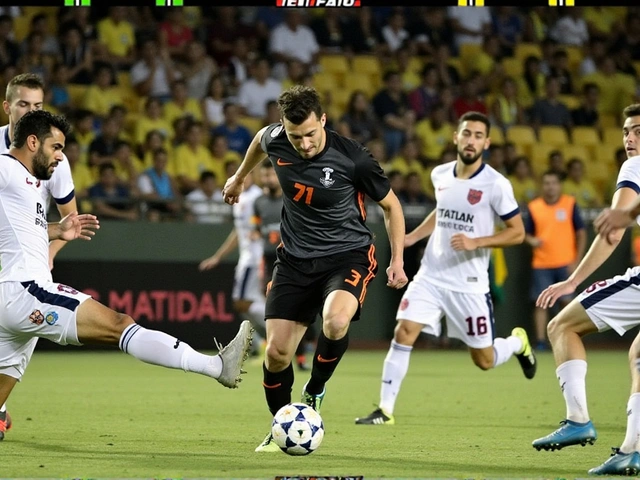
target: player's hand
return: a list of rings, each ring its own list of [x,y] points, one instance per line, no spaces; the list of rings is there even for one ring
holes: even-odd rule
[[[468,237],[461,233],[457,233],[459,234],[454,234],[451,238],[450,244],[453,249],[457,251],[472,251],[478,248],[477,244],[476,239]]]
[[[594,221],[594,227],[596,232],[606,240],[610,244],[614,244],[609,236],[617,230],[625,228],[633,221],[632,215],[627,210],[619,209],[604,209]]]
[[[562,282],[556,283],[546,288],[539,296],[536,302],[536,306],[544,309],[551,308],[560,297],[574,293],[576,288],[574,282],[568,279]]]
[[[408,283],[408,279],[404,271],[402,262],[393,262],[386,270],[386,272],[388,277],[387,286],[395,289],[399,289],[404,287]]]
[[[70,241],[77,239],[90,240],[95,234],[95,230],[100,228],[98,219],[95,215],[87,214],[79,214],[76,210],[63,218],[58,225],[58,238],[63,240]]]
[[[232,205],[238,202],[240,194],[241,194],[244,188],[244,179],[239,179],[236,175],[232,175],[226,182],[223,188],[222,193],[224,201],[229,204]]]
[[[213,269],[218,266],[219,262],[220,264],[220,260],[217,256],[212,256],[202,261],[199,265],[199,270],[202,271]]]

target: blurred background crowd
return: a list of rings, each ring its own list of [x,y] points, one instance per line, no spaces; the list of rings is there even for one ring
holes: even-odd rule
[[[621,109],[640,100],[640,7],[396,7],[308,10],[267,7],[94,7],[79,8],[47,7],[0,7],[0,78],[3,88],[16,73],[39,73],[46,82],[45,108],[70,116],[76,131],[65,147],[82,207],[110,219],[222,223],[230,220],[230,208],[221,202],[221,187],[237,167],[256,130],[280,119],[275,101],[281,91],[295,84],[310,84],[321,92],[330,127],[365,144],[384,168],[408,213],[420,221],[434,204],[430,172],[435,165],[456,159],[452,139],[458,117],[470,109],[488,114],[492,121],[491,144],[485,160],[512,180],[517,200],[524,205],[540,194],[540,175],[547,170],[560,171],[564,192],[574,195],[580,208],[597,208],[606,204],[612,196],[617,168],[626,157],[622,146]]]

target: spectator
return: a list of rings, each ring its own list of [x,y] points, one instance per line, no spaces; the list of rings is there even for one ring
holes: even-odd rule
[[[53,68],[53,74],[49,89],[51,93],[51,105],[59,111],[67,115],[70,113],[72,107],[71,103],[71,99],[68,88],[69,78],[69,69],[64,63],[57,63]]]
[[[433,205],[433,201],[423,192],[422,185],[423,180],[421,174],[416,172],[410,172],[405,175],[404,183],[405,187],[398,197],[403,207],[412,206],[428,207]],[[422,215],[421,220],[424,218]]]
[[[233,175],[240,164],[242,160],[242,156],[236,152],[228,148],[228,144],[225,135],[212,135],[210,142],[210,150],[214,167],[210,169],[216,173],[216,178],[221,178],[221,184],[224,184],[229,177]]]
[[[603,58],[598,66],[598,70],[594,74],[586,76],[582,78],[583,83],[595,83],[599,88],[599,101],[598,110],[601,115],[612,115],[619,119],[619,112],[627,105],[633,103],[636,89],[636,81],[633,77],[617,71],[614,57],[608,55]]]
[[[547,167],[547,171],[553,172],[558,175],[561,181],[563,181],[567,178],[567,173],[563,153],[559,150],[554,150],[549,153],[548,158]]]
[[[207,123],[210,128],[214,128],[224,121],[224,114],[223,112],[224,104],[229,101],[227,93],[226,87],[221,76],[216,75],[211,78],[208,89],[208,93],[203,102],[203,107],[204,113]]]
[[[248,51],[257,51],[257,35],[255,29],[245,25],[238,21],[238,8],[230,6],[221,6],[216,8],[214,18],[207,35],[209,52],[220,68],[225,69],[229,67],[231,58],[235,50],[234,46],[240,38],[246,46]]]
[[[282,82],[282,89],[286,90],[295,85],[302,84],[308,74],[306,66],[300,61],[296,59],[292,59],[287,62],[286,75]]]
[[[597,84],[593,83],[585,83],[583,86],[583,99],[579,107],[578,107],[571,112],[573,124],[576,126],[587,126],[600,129],[598,107],[600,90]]]
[[[385,51],[389,54],[393,54],[399,49],[405,46],[405,42],[408,42],[410,36],[409,33],[405,27],[406,21],[404,14],[400,11],[394,11],[388,16],[386,25],[384,25],[381,32],[384,43]]]
[[[597,71],[597,66],[607,54],[606,42],[604,38],[599,37],[595,37],[590,39],[586,53],[580,63],[579,68],[579,74],[581,77],[593,74]]]
[[[74,136],[79,145],[80,151],[80,162],[88,166],[89,162],[89,152],[90,146],[96,136],[93,126],[94,126],[94,116],[91,111],[83,109],[79,109],[75,111],[74,117]]]
[[[214,162],[211,153],[204,144],[204,125],[200,122],[192,122],[188,125],[184,143],[176,147],[175,152],[175,169],[179,190],[184,196],[197,188],[200,176],[204,170],[214,170]]]
[[[96,167],[108,163],[113,165],[115,161],[114,157],[119,140],[119,126],[117,122],[114,118],[106,118],[101,127],[101,132],[91,143],[89,149],[89,166]]]
[[[18,69],[23,72],[36,74],[43,78],[49,78],[51,62],[52,58],[47,56],[42,52],[43,38],[41,34],[36,32],[31,32],[25,41],[25,50],[18,62]]]
[[[296,9],[287,9],[285,15],[285,21],[275,27],[271,33],[269,40],[269,52],[272,56],[276,64],[274,71],[274,75],[278,78],[284,78],[286,67],[286,63],[291,59],[296,59],[302,62],[306,68],[311,69],[315,67],[320,49],[314,33],[308,26],[303,23],[305,19],[302,12]]]
[[[384,76],[384,82],[385,86],[375,95],[372,102],[375,114],[381,120],[383,135],[387,150],[387,155],[390,157],[396,154],[400,149],[407,136],[412,132],[415,117],[409,106],[407,96],[403,91],[401,78],[397,71],[388,71]]]
[[[89,188],[88,194],[93,203],[93,212],[102,219],[117,220],[137,220],[139,217],[137,206],[133,203],[134,199],[131,196],[128,188],[117,181],[114,164],[106,163],[99,166],[99,182]]]
[[[525,19],[523,39],[525,42],[532,43],[541,43],[544,39],[548,37],[549,27],[551,25],[553,16],[557,15],[556,10],[558,9],[550,9],[546,6],[535,6],[530,9]]]
[[[218,73],[218,66],[212,58],[206,54],[204,43],[194,40],[187,44],[185,62],[181,63],[178,67],[182,77],[186,81],[187,97],[201,101],[207,96],[210,83],[213,76]]]
[[[239,88],[249,77],[249,73],[254,57],[253,53],[249,49],[249,44],[245,38],[241,37],[237,37],[233,42],[233,52],[228,65],[224,70],[230,79],[230,81],[233,93],[235,93]]]
[[[60,50],[60,60],[69,70],[69,83],[87,85],[92,82],[93,60],[90,42],[83,36],[83,32],[80,26],[74,22],[69,22],[60,26],[61,37]],[[84,9],[75,9],[78,10],[86,10]]]
[[[402,80],[403,89],[406,93],[412,91],[421,84],[421,77],[416,65],[419,64],[418,59],[413,56],[413,49],[410,45],[406,45],[397,49],[394,53],[392,57],[394,61],[395,69],[398,70]]]
[[[538,129],[542,126],[562,126],[569,130],[572,126],[572,121],[570,112],[566,105],[558,99],[560,91],[560,83],[558,79],[554,77],[548,77],[545,84],[546,95],[535,102],[531,110],[531,118],[534,128]]]
[[[212,135],[222,135],[226,137],[229,149],[238,153],[243,156],[248,148],[256,132],[251,132],[244,126],[239,123],[240,111],[239,107],[233,103],[225,103],[223,111],[224,117],[224,121],[212,130]]]
[[[341,53],[345,51],[346,46],[348,23],[348,16],[344,15],[340,9],[332,8],[326,8],[322,16],[318,16],[310,23],[310,27],[314,33],[315,37],[320,48],[320,54]]]
[[[340,119],[340,123],[345,124],[348,128],[351,137],[363,144],[365,144],[373,138],[378,137],[381,133],[379,124],[373,112],[373,108],[366,95],[362,90],[354,90],[350,96],[345,113]]]
[[[372,157],[376,159],[386,173],[388,173],[390,169],[389,168],[390,163],[388,157],[387,157],[384,143],[381,138],[375,138],[370,140],[366,143],[366,147],[369,151]]]
[[[172,151],[166,149],[165,145],[168,144],[163,134],[157,130],[151,130],[146,135],[144,142],[137,147],[137,155],[142,163],[142,171],[153,167],[154,163],[153,155],[156,150],[163,149],[167,152],[168,157],[172,158]],[[166,167],[169,174],[173,176],[175,175],[174,162],[169,162]]]
[[[597,37],[603,38],[610,37],[613,32],[616,25],[621,28],[622,28],[618,21],[618,16],[615,11],[616,7],[600,6],[591,6],[585,8],[583,17],[587,25],[590,38]]]
[[[391,189],[399,198],[404,193],[405,187],[405,176],[401,172],[394,170],[392,170],[387,173],[387,175],[390,185]]]
[[[525,156],[520,156],[514,161],[513,170],[513,174],[508,177],[512,185],[515,199],[521,207],[525,206],[538,195],[538,186],[533,174],[529,159]]]
[[[632,54],[631,50],[626,45],[616,51],[615,58],[617,71],[635,78],[637,77],[639,72],[634,65]]]
[[[471,71],[474,71],[484,77],[489,77],[493,75],[497,64],[499,64],[501,60],[501,49],[499,39],[494,36],[486,36],[483,41],[483,48],[468,61],[469,64],[467,68]]]
[[[431,110],[435,104],[439,103],[439,99],[440,95],[439,90],[440,79],[436,64],[432,63],[426,63],[421,72],[422,84],[408,94],[408,100],[410,107],[415,114],[417,120],[421,120],[428,116]]]
[[[8,67],[12,67],[16,66],[20,57],[20,47],[12,40],[13,24],[13,20],[11,16],[5,14],[0,16],[0,71],[4,71]]]
[[[562,193],[562,180],[556,172],[546,172],[542,178],[542,195],[528,204],[528,215],[525,220],[526,242],[533,248],[531,300],[535,302],[542,291],[550,285],[567,279],[584,255],[586,244],[586,231],[580,210],[573,197]],[[540,350],[548,350],[546,333],[548,320],[548,310],[535,306],[534,321],[537,343],[536,348]],[[564,308],[571,299],[570,295],[558,299],[559,307]]]
[[[518,97],[523,108],[529,108],[534,104],[536,100],[544,95],[545,85],[546,78],[540,69],[540,59],[532,55],[526,58],[524,62],[522,78],[518,78]]]
[[[167,51],[173,60],[178,61],[184,60],[187,56],[188,52],[187,48],[194,38],[194,33],[187,24],[184,13],[183,8],[173,8],[165,10],[165,18],[160,24],[159,28],[160,38],[160,48]]]
[[[428,162],[437,162],[441,156],[446,147],[452,142],[455,129],[454,126],[447,121],[445,107],[441,104],[435,104],[428,118],[418,122],[415,128],[415,132],[421,146],[421,156]]]
[[[138,191],[137,180],[142,166],[139,160],[135,157],[130,143],[123,140],[118,140],[116,144],[115,151],[113,157],[116,176],[117,176],[120,183],[126,185],[132,196],[138,196]]]
[[[506,177],[508,175],[507,171],[505,150],[503,146],[495,144],[490,144],[488,151],[488,157],[487,162],[490,166],[501,174]]]
[[[267,102],[266,109],[266,115],[262,121],[262,125],[265,126],[275,123],[279,123],[281,120],[281,114],[276,100],[272,100]]]
[[[479,79],[477,74],[475,74],[466,79],[463,83],[461,92],[454,102],[453,109],[454,107],[455,114],[458,118],[468,111],[476,111],[487,115],[487,108],[485,103],[479,95],[478,85]]]
[[[163,102],[167,101],[171,96],[170,86],[176,78],[176,71],[173,63],[170,57],[168,50],[159,47],[156,41],[152,39],[147,39],[140,45],[139,58],[137,62],[132,66],[130,77],[132,85],[138,95],[144,97],[154,97],[159,99]]]
[[[500,44],[500,56],[506,56],[511,57],[514,55],[515,47],[521,41],[523,26],[523,20],[520,14],[511,6],[495,7],[495,13],[492,18],[493,30]]]
[[[389,163],[388,168],[393,171],[398,171],[406,177],[409,173],[413,173],[417,174],[421,182],[424,175],[424,169],[420,157],[420,150],[417,141],[409,139],[404,144],[401,150]]]
[[[163,136],[167,142],[174,138],[173,131],[173,126],[166,121],[163,116],[163,107],[161,103],[157,98],[150,97],[146,99],[143,115],[139,116],[136,123],[135,134],[135,144],[140,145],[144,143],[147,133],[153,130],[159,131]]]
[[[550,37],[558,43],[564,45],[576,46],[581,47],[588,43],[589,39],[589,34],[587,24],[583,17],[583,7],[567,7],[564,14],[555,24],[551,30]]]
[[[36,33],[40,35],[42,39],[42,43],[41,52],[45,55],[55,56],[59,54],[59,43],[57,38],[49,30],[49,23],[47,15],[43,13],[39,13],[32,17],[30,27],[30,33]]]
[[[175,217],[180,211],[180,206],[178,190],[175,180],[167,171],[168,161],[168,152],[163,148],[158,148],[152,152],[152,167],[145,169],[139,177],[137,185],[140,192],[140,197],[145,203],[145,207],[147,211],[147,219],[151,221],[158,221],[164,216]]]
[[[101,59],[108,61],[113,64],[118,68],[123,68],[131,66],[134,61],[135,35],[133,25],[125,18],[131,18],[128,13],[128,7],[113,6],[109,8],[109,13],[108,17],[98,22],[97,26],[98,38],[99,43],[104,47],[106,56]]]
[[[630,11],[627,15],[624,24],[624,28],[620,29],[616,38],[612,45],[611,50],[615,52],[626,47],[632,54],[633,61],[640,61],[640,13]]]
[[[408,29],[410,33],[412,42],[416,45],[418,55],[434,55],[440,45],[445,45],[448,49],[453,47],[454,43],[454,33],[450,24],[447,20],[446,11],[445,7],[429,6],[417,7],[418,11],[409,25]]]
[[[102,63],[98,63],[95,69],[94,80],[94,84],[90,85],[87,89],[84,97],[83,108],[92,111],[94,115],[100,119],[103,119],[107,117],[111,108],[115,105],[122,105],[124,102],[120,91],[115,85],[115,81],[113,69],[110,65]]]
[[[563,49],[558,49],[553,53],[550,66],[549,73],[550,76],[557,78],[560,84],[560,95],[574,95],[574,82],[569,67],[569,61],[567,52]]]
[[[266,111],[266,103],[270,100],[277,100],[282,90],[282,86],[280,82],[271,77],[271,67],[269,62],[266,58],[262,57],[255,60],[252,66],[251,78],[245,81],[240,87],[238,94],[238,102],[243,110],[243,114],[257,118],[264,118]]]
[[[65,138],[65,143],[64,152],[69,163],[74,184],[74,190],[75,194],[78,199],[85,198],[88,194],[88,189],[95,184],[95,180],[91,170],[86,164],[81,161],[81,153],[80,146],[76,138],[72,135]],[[87,211],[89,209],[82,208],[82,210]]]
[[[517,95],[517,88],[515,80],[511,77],[505,77],[502,83],[502,87],[500,93],[495,96],[495,99],[491,106],[491,120],[494,125],[506,132],[512,125],[525,123],[524,109],[520,104]]]
[[[348,29],[346,42],[348,50],[355,54],[377,54],[384,41],[381,35],[381,29],[372,13],[371,8],[358,8],[355,13],[355,17]]]
[[[470,44],[481,45],[484,37],[492,34],[492,21],[489,9],[484,8],[447,7],[447,12],[455,34],[455,42],[458,49],[464,44]]]
[[[174,81],[171,87],[171,100],[164,104],[164,117],[167,122],[171,124],[178,118],[186,117],[191,120],[203,121],[203,114],[201,105],[196,99],[188,97],[187,84],[185,80],[179,79]]]
[[[231,207],[222,201],[222,192],[219,187],[215,173],[211,171],[203,171],[200,176],[199,187],[186,196],[186,206],[189,213],[188,220],[198,223],[215,224],[221,224],[229,222],[232,216]]]
[[[571,158],[567,164],[567,176],[563,184],[563,192],[574,197],[579,208],[597,208],[603,206],[603,201],[600,194],[589,179],[585,177],[585,166],[583,160],[576,158]]]

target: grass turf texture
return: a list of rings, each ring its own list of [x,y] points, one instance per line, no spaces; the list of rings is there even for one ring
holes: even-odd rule
[[[600,436],[595,446],[567,448],[559,452],[536,452],[530,441],[554,430],[565,413],[551,354],[539,355],[538,377],[531,381],[525,380],[515,359],[493,371],[483,372],[474,367],[465,351],[415,351],[395,410],[395,426],[355,426],[354,417],[368,415],[377,402],[384,351],[349,351],[329,384],[322,414],[326,431],[323,445],[308,457],[290,457],[282,453],[258,454],[253,451],[269,430],[271,418],[265,407],[260,363],[249,359],[246,377],[238,390],[228,390],[206,377],[149,366],[118,352],[89,353],[71,349],[67,352],[36,352],[22,383],[16,386],[8,405],[15,424],[0,447],[0,477],[128,477],[243,477],[266,478],[278,475],[363,475],[370,477],[486,478],[527,477],[565,478],[586,477],[586,471],[608,458],[611,446],[619,446],[624,437],[629,383],[626,351],[591,351],[587,385],[590,413]],[[300,390],[308,376],[297,371],[292,400],[299,401]]]

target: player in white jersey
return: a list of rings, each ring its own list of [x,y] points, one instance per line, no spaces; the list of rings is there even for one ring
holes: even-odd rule
[[[10,149],[16,124],[24,114],[30,111],[42,109],[44,100],[44,83],[40,76],[29,73],[14,76],[7,85],[3,108],[9,119],[9,124],[0,128],[0,154],[7,153]],[[55,201],[62,218],[77,209],[74,186],[69,163],[63,153],[63,160],[53,173],[51,179],[42,182],[41,193],[43,197],[45,208],[48,212],[51,197]],[[6,429],[11,428],[11,418],[6,411],[6,405],[0,405],[0,440],[4,439],[3,422]],[[60,240],[55,240],[49,243],[49,267],[53,268],[53,260],[57,253],[67,242]]]
[[[240,201],[233,205],[234,227],[227,238],[213,255],[203,260],[198,267],[202,271],[212,269],[218,265],[220,261],[233,252],[237,247],[239,251],[238,262],[235,269],[234,284],[232,295],[234,310],[241,315],[247,315],[260,337],[265,338],[266,333],[265,310],[265,293],[262,287],[263,282],[260,276],[263,253],[263,244],[261,239],[255,235],[255,226],[253,222],[254,206],[255,200],[263,194],[262,190],[254,181],[252,176],[247,176],[244,195]]]
[[[588,413],[585,382],[587,370],[586,354],[582,337],[588,334],[612,329],[621,335],[640,324],[640,267],[630,268],[622,275],[594,283],[581,293],[548,324],[548,337],[552,346],[556,364],[556,373],[566,404],[566,416],[560,427],[549,435],[533,441],[533,447],[539,450],[556,450],[567,446],[592,444],[597,438],[597,433]],[[640,103],[624,108],[623,142],[628,159],[623,163],[618,175],[616,191],[612,200],[612,209],[602,212],[594,223],[598,235],[577,268],[567,280],[550,286],[540,294],[536,306],[549,309],[561,297],[572,293],[610,256],[622,238],[625,229],[640,213]],[[627,406],[627,424],[626,435],[622,443],[604,463],[590,470],[590,474],[613,475],[640,475],[640,334],[635,339],[629,350],[629,360],[632,382],[631,394]]]
[[[236,337],[215,356],[201,354],[179,340],[164,333],[140,327],[130,316],[116,312],[71,287],[53,282],[48,260],[48,240],[55,239],[72,240],[77,238],[90,239],[94,228],[99,228],[96,217],[73,212],[57,224],[48,224],[41,191],[43,181],[49,179],[62,160],[62,150],[71,125],[64,118],[39,109],[25,114],[16,125],[12,147],[7,154],[0,155],[0,261],[3,268],[0,272],[0,403],[4,403],[15,385],[22,377],[32,355],[37,338],[45,338],[62,345],[81,345],[89,343],[117,345],[125,352],[147,363],[198,373],[215,378],[226,387],[235,388],[240,380],[241,367],[248,354],[252,331],[249,322],[243,322]]]
[[[468,346],[473,363],[483,370],[493,369],[516,355],[527,379],[534,377],[536,369],[536,361],[526,333],[523,328],[515,328],[508,338],[496,338],[488,272],[491,247],[505,247],[522,243],[525,233],[522,218],[509,181],[490,166],[482,162],[482,154],[490,145],[489,133],[490,123],[486,116],[477,112],[468,112],[461,116],[453,140],[457,147],[457,160],[435,167],[431,175],[437,202],[436,207],[416,229],[406,235],[405,246],[411,246],[425,237],[430,236],[420,267],[403,296],[397,312],[397,324],[392,342],[384,363],[379,406],[368,416],[356,419],[356,424],[378,425],[395,423],[393,411],[402,382],[408,370],[410,356],[413,346],[421,331],[440,336],[442,316],[446,317],[448,336],[462,340]],[[495,216],[502,218],[505,228],[496,233]]]
[[[16,124],[23,115],[29,111],[42,109],[44,101],[44,83],[41,77],[35,74],[25,73],[16,76],[10,80],[7,86],[3,108],[9,119],[9,124],[0,128],[0,154],[8,152],[11,146],[12,139]],[[63,154],[63,160],[55,170],[51,179],[42,182],[43,187],[41,190],[47,211],[52,197],[55,202],[62,218],[72,212],[77,210],[77,204],[75,196],[75,189],[69,162]],[[50,268],[53,268],[53,261],[56,255],[65,244],[62,240],[51,241],[49,248],[49,260]]]

